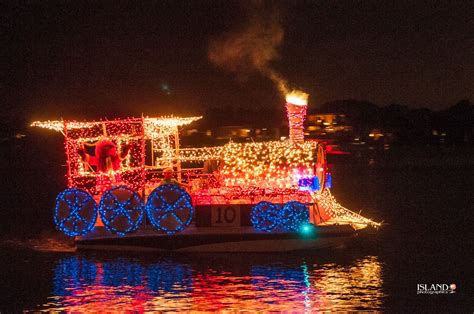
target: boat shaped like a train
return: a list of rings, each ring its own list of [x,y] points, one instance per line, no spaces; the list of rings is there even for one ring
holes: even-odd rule
[[[229,142],[223,146],[191,148],[180,147],[179,134],[180,128],[195,121],[201,117],[169,117],[146,117],[92,121],[37,121],[31,125],[60,132],[64,135],[67,170],[68,188],[58,194],[54,208],[54,219],[57,229],[74,238],[78,249],[144,251],[201,252],[274,252],[308,250],[339,246],[365,228],[377,227],[381,225],[338,204],[330,191],[332,179],[327,167],[324,145],[318,142],[291,138],[287,140],[244,143]]]

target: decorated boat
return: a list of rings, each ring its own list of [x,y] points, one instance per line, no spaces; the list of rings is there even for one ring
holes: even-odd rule
[[[364,217],[340,205],[331,194],[332,177],[328,171],[324,144],[317,141],[305,141],[303,127],[307,105],[306,98],[300,94],[289,94],[286,104],[289,127],[289,139],[278,141],[239,143],[230,142],[222,146],[193,148],[180,147],[179,130],[202,117],[146,117],[92,121],[36,121],[31,125],[60,132],[65,136],[68,188],[58,194],[54,208],[54,220],[58,230],[74,239],[78,249],[198,252],[266,252],[307,250],[339,246],[363,229],[380,227],[380,223]]]

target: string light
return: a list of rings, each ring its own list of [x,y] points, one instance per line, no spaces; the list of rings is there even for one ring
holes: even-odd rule
[[[379,228],[382,224],[366,218],[346,208],[339,204],[331,193],[329,189],[325,189],[320,193],[313,193],[312,195],[314,202],[317,202],[318,206],[321,206],[332,218],[327,222],[332,223],[336,223],[358,225],[366,226],[369,225],[375,228]]]
[[[303,92],[299,91],[293,91],[286,95],[286,104],[287,116],[289,124],[289,137],[291,141],[300,142],[304,142],[304,128],[303,124],[306,117],[307,105],[307,100],[309,95]]]
[[[326,175],[326,177],[325,188],[330,189],[332,188],[332,177],[331,173],[328,172]]]
[[[262,201],[253,207],[251,213],[251,221],[253,225],[256,230],[270,232],[274,230],[279,225],[280,219],[280,213],[278,205],[266,201]]]
[[[112,188],[104,193],[100,201],[99,210],[101,219],[107,229],[111,232],[118,235],[123,236],[129,233],[136,231],[141,224],[144,213],[144,205],[139,195],[126,186],[118,186]]]
[[[60,120],[36,121],[30,125],[60,132],[65,136],[65,147],[67,167],[68,187],[75,187],[86,190],[92,194],[102,193],[113,186],[126,185],[137,191],[143,189],[145,185],[145,140],[151,140],[153,153],[158,156],[157,161],[164,160],[164,164],[158,162],[157,167],[173,166],[173,160],[176,160],[178,127],[186,125],[200,119],[202,117],[191,117],[183,118],[171,116],[152,118],[148,117],[84,122]],[[103,140],[109,140],[116,144],[119,153],[124,147],[129,147],[130,151],[122,162],[119,170],[105,173],[94,171],[89,164],[85,163],[79,153],[84,147],[93,146]]]
[[[191,186],[194,204],[223,204],[237,200],[241,203],[254,204],[267,204],[255,207],[261,212],[269,212],[260,217],[252,217],[256,222],[256,229],[271,230],[267,224],[261,225],[258,220],[271,220],[274,215],[271,210],[263,211],[272,201],[281,204],[287,203],[287,208],[279,210],[289,216],[298,216],[302,207],[290,201],[295,201],[302,205],[316,203],[328,212],[332,222],[379,226],[381,225],[339,205],[329,191],[332,181],[331,175],[326,173],[326,163],[323,145],[313,141],[304,141],[303,125],[307,104],[307,94],[294,92],[288,95],[286,105],[290,128],[290,140],[252,143],[230,143],[217,147],[189,148],[179,149],[178,127],[191,123],[202,117],[181,118],[172,116],[153,118],[147,117],[85,122],[71,121],[36,121],[30,125],[60,132],[64,135],[67,160],[68,187],[81,189],[92,194],[104,193],[103,198],[114,191],[114,186],[126,186],[129,191],[143,191],[155,187],[159,173],[153,170],[165,167],[177,167],[179,172],[181,162],[207,162],[216,164],[216,169],[211,173],[205,174],[190,170],[179,174],[187,177]],[[190,196],[183,190],[178,187],[169,187],[169,191],[184,195],[175,203],[163,203],[160,194],[163,190],[155,189],[149,197],[146,208],[152,222],[155,227],[168,233],[173,233],[184,229],[191,221],[193,208]],[[112,141],[117,147],[118,152],[130,148],[129,152],[121,161],[120,170],[105,172],[95,171],[78,152],[84,147],[95,146],[98,142],[104,140]],[[72,235],[88,231],[81,222],[76,222],[76,226],[66,226],[58,219],[57,227]],[[152,165],[145,168],[145,144],[148,139],[151,143]],[[135,230],[140,222],[132,220],[131,225],[123,230],[112,227],[111,231],[120,235]],[[287,224],[282,217],[273,222],[278,226],[294,230],[301,221]],[[175,221],[176,227],[165,225],[170,223],[170,219]],[[118,208],[103,208],[101,212],[108,210],[112,212]],[[74,204],[68,204],[71,211],[76,208]],[[73,214],[71,221],[81,220]],[[182,220],[180,214],[190,214]],[[159,200],[163,205],[153,204]],[[299,191],[299,182],[303,189]],[[157,212],[161,215],[156,219]]]
[[[152,225],[157,229],[165,232],[171,234],[184,230],[191,222],[193,215],[194,209],[190,195],[182,188],[178,186],[170,184],[166,184],[158,187],[149,195],[146,206],[147,215]]]
[[[54,216],[54,220],[58,229],[71,237],[85,235],[93,229],[98,215],[97,204],[90,194],[82,190],[75,188],[71,188],[63,191],[57,195]]]
[[[309,210],[305,204],[295,201],[290,201],[282,206],[266,201],[262,201],[253,207],[251,213],[251,222],[256,230],[271,232],[278,229],[289,231],[298,231],[304,225],[308,223],[309,219]]]
[[[220,173],[224,186],[238,186],[244,189],[254,187],[273,189],[284,189],[297,188],[299,179],[305,177],[310,177],[314,176],[314,164],[315,150],[317,146],[317,142],[307,142],[299,144],[288,141],[275,141],[273,142],[251,143],[240,144],[232,143],[225,145],[223,151],[221,152],[223,165]]]
[[[126,185],[135,190],[140,190],[146,184],[145,180],[144,153],[145,139],[150,139],[152,143],[155,165],[158,169],[165,166],[173,166],[175,162],[216,160],[220,162],[219,181],[219,187],[229,190],[239,186],[241,195],[254,188],[265,189],[270,193],[285,190],[288,194],[298,187],[298,180],[303,177],[314,177],[314,163],[316,142],[295,143],[290,141],[279,141],[260,143],[249,143],[243,144],[231,143],[218,147],[183,149],[177,151],[176,146],[177,127],[199,119],[200,117],[183,118],[167,117],[163,118],[147,118],[139,119],[135,118],[107,121],[78,122],[74,121],[57,121],[35,122],[31,125],[64,132],[66,138],[65,142],[68,167],[68,178],[69,186],[82,188],[94,194],[103,192],[115,185]],[[104,138],[111,140],[116,144],[119,151],[123,147],[130,146],[130,152],[122,162],[120,170],[103,173],[91,171],[90,166],[85,164],[78,152],[84,144],[91,145]],[[157,181],[151,173],[149,181]],[[140,135],[144,132],[144,138]],[[235,198],[233,194],[229,198]]]
[[[323,147],[318,142],[309,142],[297,143],[290,141],[272,141],[274,142],[244,143],[229,143],[221,147],[188,148],[180,150],[180,160],[185,161],[214,161],[217,165],[217,170],[204,176],[189,171],[185,176],[189,178],[193,189],[192,193],[195,204],[217,204],[234,200],[255,204],[261,201],[274,199],[280,203],[295,200],[305,203],[311,203],[311,197],[307,192],[299,189],[299,180],[306,178],[312,180],[308,189],[319,191],[322,187],[326,167]],[[319,184],[315,184],[317,180]]]
[[[163,117],[145,117],[144,120],[147,126],[147,133],[152,134],[157,129],[162,129],[168,127],[174,128],[174,127],[187,125],[202,118],[202,116],[196,117],[184,117],[165,116]],[[72,130],[77,129],[92,129],[97,127],[101,128],[104,123],[118,123],[125,120],[123,119],[118,119],[116,120],[90,121],[68,121],[68,129]],[[65,120],[48,120],[46,121],[38,121],[32,122],[30,126],[35,127],[39,127],[54,130],[58,132],[62,132],[64,127]],[[141,118],[128,118],[127,121],[141,121]]]
[[[306,205],[302,203],[295,201],[290,201],[283,206],[280,212],[280,226],[284,229],[290,231],[298,231],[304,225],[309,222],[309,211]]]

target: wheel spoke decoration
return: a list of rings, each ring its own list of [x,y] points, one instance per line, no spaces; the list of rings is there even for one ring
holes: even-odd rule
[[[309,219],[309,211],[306,205],[300,202],[296,201],[290,201],[284,205],[280,212],[280,223],[282,228],[289,231],[298,231],[302,225],[308,223]]]
[[[253,207],[251,213],[251,221],[254,227],[258,230],[270,232],[276,228],[279,224],[279,207],[271,202],[266,201],[262,201]]]
[[[85,235],[93,229],[97,218],[98,212],[97,205],[94,199],[88,192],[75,188],[71,188],[63,191],[57,196],[55,205],[54,220],[56,225],[59,230],[71,237]]]
[[[151,224],[157,229],[165,232],[171,234],[184,230],[191,222],[194,211],[190,195],[182,188],[178,186],[170,184],[166,184],[156,188],[149,196],[147,201],[146,208],[147,214]]]
[[[100,217],[106,228],[113,233],[122,236],[135,231],[139,228],[143,219],[144,211],[144,205],[142,200],[138,194],[126,186],[118,186],[110,189],[104,193],[100,201],[99,208]]]

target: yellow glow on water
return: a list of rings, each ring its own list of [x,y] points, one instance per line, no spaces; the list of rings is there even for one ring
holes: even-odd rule
[[[382,265],[376,256],[366,256],[349,264],[339,265],[334,263],[312,264],[306,258],[289,264],[267,261],[263,263],[248,262],[237,267],[231,266],[229,271],[207,268],[201,269],[185,264],[171,262],[145,265],[135,260],[125,261],[120,259],[107,262],[94,262],[78,257],[66,258],[59,262],[55,270],[53,293],[45,303],[35,309],[46,311],[97,312],[134,311],[138,312],[159,311],[234,311],[238,310],[259,311],[288,311],[292,312],[313,311],[336,311],[369,309],[376,310],[381,308],[384,295],[382,291]]]

